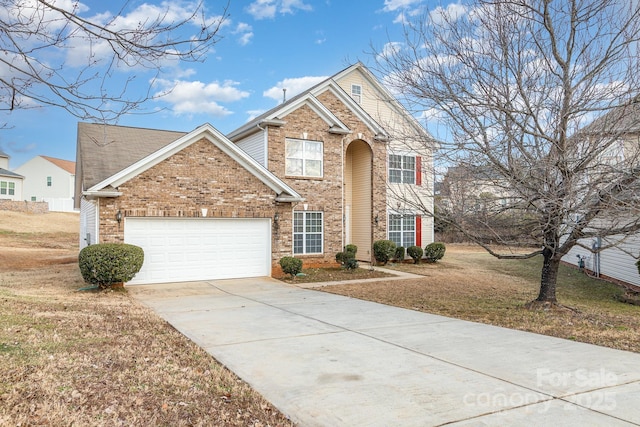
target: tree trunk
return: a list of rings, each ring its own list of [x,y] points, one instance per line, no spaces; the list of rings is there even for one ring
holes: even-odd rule
[[[541,280],[539,295],[536,300],[539,302],[557,303],[556,294],[556,286],[560,261],[548,248],[543,251],[543,257],[544,257],[542,269]]]

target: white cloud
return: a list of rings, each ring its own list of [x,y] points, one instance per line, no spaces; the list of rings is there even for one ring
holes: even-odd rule
[[[221,102],[226,103],[240,100],[249,96],[249,92],[239,90],[237,87],[238,83],[233,81],[224,81],[222,84],[216,81],[208,84],[200,81],[170,80],[159,79],[153,84],[161,89],[153,96],[158,100],[166,102],[172,105],[172,110],[176,115],[189,114],[209,114],[220,118],[233,113],[219,104]]]
[[[414,5],[414,4],[418,4],[422,2],[422,0],[385,0],[384,5],[383,11],[388,12],[394,12],[398,10],[406,9]]]
[[[252,26],[246,23],[241,22],[237,25],[235,30],[232,33],[235,35],[239,35],[238,42],[243,46],[247,45],[251,40],[254,34],[252,30],[253,30]]]
[[[313,9],[311,5],[305,3],[301,0],[256,0],[244,9],[257,20],[264,19],[272,19],[278,14],[284,15],[285,14],[292,14],[296,12],[296,10],[310,11]]]
[[[319,83],[327,79],[327,76],[305,76],[307,77],[293,78],[288,78],[279,82],[273,87],[263,92],[263,96],[280,101],[283,99],[283,89],[286,89],[286,97],[289,99]]]
[[[429,13],[430,18],[433,23],[440,24],[446,21],[454,22],[464,16],[468,11],[467,7],[459,3],[451,3],[444,8],[441,6],[437,7]]]
[[[398,53],[399,53],[403,46],[403,43],[399,42],[389,42],[384,45],[378,56],[381,59],[386,59],[391,58]]]
[[[109,11],[97,13],[92,16],[82,16],[90,21],[106,27],[111,31],[130,30],[134,31],[142,25],[153,25],[160,20],[164,24],[168,25],[182,21],[191,22],[196,30],[200,29],[200,22],[193,18],[193,10],[198,6],[193,2],[185,2],[163,1],[157,4],[144,3],[126,13],[113,14]],[[98,65],[101,61],[112,58],[112,48],[106,41],[96,38],[83,31],[79,31],[70,38],[66,49],[67,55],[66,65],[75,66]],[[214,25],[222,20],[222,16],[208,16],[205,22]],[[230,21],[222,21],[222,27],[228,25]],[[85,7],[78,10],[84,12],[89,9]],[[64,0],[65,3],[73,3],[73,0]],[[139,40],[143,43],[152,40]],[[126,64],[130,67],[137,64]],[[150,33],[149,38],[154,36]]]
[[[247,122],[251,121],[265,112],[265,110],[249,110],[248,112],[247,110],[248,117]]]

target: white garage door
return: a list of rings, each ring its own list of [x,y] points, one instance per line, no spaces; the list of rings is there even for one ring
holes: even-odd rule
[[[125,243],[137,245],[143,248],[145,259],[141,270],[129,284],[138,284],[266,276],[270,276],[270,219],[210,219],[125,218]]]

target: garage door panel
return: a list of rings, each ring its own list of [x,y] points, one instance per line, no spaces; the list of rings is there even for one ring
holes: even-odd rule
[[[240,277],[250,277],[270,275],[270,221],[266,219],[180,219],[125,218],[125,242],[141,246],[145,252],[145,261],[141,270],[129,284],[156,283],[176,281],[207,280]]]

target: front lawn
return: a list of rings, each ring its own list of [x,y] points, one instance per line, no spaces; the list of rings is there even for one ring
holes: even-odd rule
[[[322,288],[324,291],[436,314],[580,341],[626,350],[640,352],[640,307],[620,302],[616,299],[624,292],[618,286],[589,277],[575,269],[561,266],[557,295],[560,303],[571,308],[552,310],[529,310],[523,306],[538,296],[541,259],[519,260],[499,260],[474,247],[450,245],[443,260],[433,264],[391,264],[386,267],[423,275],[422,279],[414,279],[368,283],[348,283]]]

